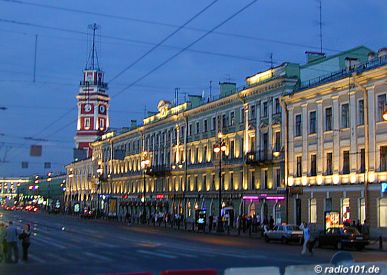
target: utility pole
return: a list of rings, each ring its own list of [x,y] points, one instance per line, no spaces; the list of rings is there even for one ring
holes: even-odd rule
[[[322,25],[322,2],[323,1],[319,0],[319,21],[320,37],[320,52],[322,55],[323,51],[323,42]]]

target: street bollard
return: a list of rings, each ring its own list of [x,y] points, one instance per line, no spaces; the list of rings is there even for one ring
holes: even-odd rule
[[[240,225],[238,228],[238,236],[240,236],[241,230]]]
[[[379,249],[382,250],[383,250],[383,240],[382,236],[379,236]]]
[[[230,235],[230,226],[228,224],[227,229],[227,234]]]
[[[249,237],[251,237],[251,232],[252,234],[251,230],[252,232],[251,228],[251,224],[249,227]]]

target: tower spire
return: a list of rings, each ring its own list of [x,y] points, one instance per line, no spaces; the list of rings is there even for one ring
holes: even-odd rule
[[[96,32],[99,28],[100,30],[100,26],[95,23],[88,25],[88,29],[91,30],[92,34],[92,45],[89,56],[86,66],[87,69],[96,70],[94,69],[100,70],[97,52],[96,46],[96,42],[95,40],[96,36]]]

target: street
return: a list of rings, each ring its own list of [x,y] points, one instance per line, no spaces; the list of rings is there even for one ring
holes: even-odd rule
[[[228,267],[277,266],[283,268],[288,265],[327,263],[335,251],[327,249],[318,249],[313,256],[300,256],[301,246],[295,244],[291,245],[272,243],[268,244],[258,239],[240,238],[228,236],[220,236],[198,233],[177,231],[173,229],[156,228],[136,225],[131,226],[99,220],[84,220],[73,216],[53,215],[18,212],[6,212],[2,211],[4,223],[13,220],[19,226],[24,223],[31,223],[33,227],[33,237],[31,238],[30,259],[29,263],[9,264],[2,264],[0,268],[0,274],[92,274],[147,271],[157,273],[163,270],[172,269],[194,269],[213,268],[221,272]],[[370,252],[355,252],[361,255],[366,255]]]

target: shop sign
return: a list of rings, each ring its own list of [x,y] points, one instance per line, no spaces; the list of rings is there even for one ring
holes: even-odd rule
[[[383,193],[387,193],[387,182],[382,182],[381,185],[381,192]]]
[[[156,199],[164,199],[164,195],[162,194],[156,194]]]
[[[340,212],[336,211],[325,211],[325,218],[324,229],[326,229],[336,227],[340,227]]]

